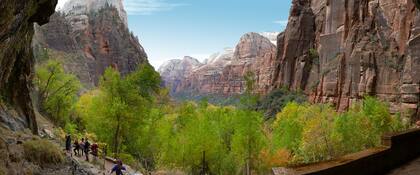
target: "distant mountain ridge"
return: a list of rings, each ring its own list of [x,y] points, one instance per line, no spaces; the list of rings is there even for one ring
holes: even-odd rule
[[[245,82],[244,77],[247,72],[255,72],[259,85],[255,91],[266,91],[265,84],[269,82],[270,77],[267,77],[267,70],[262,69],[259,67],[254,67],[254,65],[265,64],[269,60],[274,58],[275,46],[273,43],[273,37],[277,33],[262,33],[266,36],[254,32],[243,35],[235,49],[227,48],[222,52],[216,53],[212,55],[202,63],[199,63],[197,59],[194,59],[195,66],[190,66],[192,61],[188,59],[176,60],[171,60],[163,64],[159,69],[159,71],[166,86],[170,87],[172,93],[194,92],[200,94],[211,94],[226,95],[241,94],[245,89]],[[173,67],[180,67],[174,70]]]

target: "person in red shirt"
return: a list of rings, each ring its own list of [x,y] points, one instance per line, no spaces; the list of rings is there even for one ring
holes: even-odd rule
[[[92,155],[93,155],[95,160],[97,160],[98,154],[98,145],[99,144],[95,143],[91,145],[91,149]]]
[[[73,151],[76,156],[79,156],[80,145],[77,139],[76,139],[74,143],[73,142],[74,147]]]

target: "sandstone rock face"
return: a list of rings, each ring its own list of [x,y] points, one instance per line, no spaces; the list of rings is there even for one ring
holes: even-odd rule
[[[35,0],[18,1],[12,0],[1,0],[0,3],[0,88],[0,103],[7,103],[11,105],[7,109],[2,105],[0,105],[0,124],[6,121],[5,126],[12,129],[21,127],[25,128],[29,128],[35,133],[39,132],[38,131],[30,95],[30,87],[34,61],[31,46],[32,37],[34,32],[33,27],[33,23],[44,24],[48,22],[49,18],[54,12],[58,0],[45,0],[41,1]]]
[[[272,77],[273,65],[275,58],[276,47],[269,39],[257,33],[247,33],[241,38],[239,43],[234,50],[229,48],[225,49],[223,53],[214,54],[204,61],[204,64],[192,69],[182,69],[189,71],[182,72],[180,78],[176,79],[176,83],[169,83],[172,84],[177,84],[171,88],[174,93],[185,92],[193,92],[201,94],[207,94],[230,95],[243,93],[245,90],[245,83],[244,76],[249,72],[253,73],[257,85],[255,88],[255,92],[264,92],[268,91],[272,82]],[[171,80],[167,78],[168,73],[161,73],[164,80]],[[168,64],[164,64],[161,68],[161,70],[168,69]]]
[[[82,0],[70,1],[63,8],[66,13],[55,13],[51,18],[51,22],[41,27],[36,27],[36,33],[34,39],[34,47],[35,53],[41,53],[45,48],[59,55],[65,55],[62,59],[66,71],[76,74],[81,81],[89,88],[95,86],[107,67],[114,66],[123,74],[125,74],[135,70],[139,64],[148,63],[146,54],[143,48],[139,43],[138,38],[133,35],[129,30],[126,24],[126,19],[125,12],[122,7],[122,1]],[[109,5],[117,5],[115,7]]]
[[[183,80],[185,80],[191,71],[203,65],[197,59],[190,57],[186,56],[181,60],[177,59],[171,60],[165,63],[160,67],[158,71],[160,74],[163,80],[165,87],[169,87],[171,89],[171,93],[176,93],[174,92],[180,91],[178,89]]]
[[[418,103],[419,105],[420,61],[420,15],[412,1],[372,0],[374,1],[360,0],[294,0],[290,13],[289,22],[285,32],[279,35],[277,53],[275,78],[273,88],[284,86],[294,89],[302,89],[309,95],[314,102],[330,102],[336,105],[338,110],[345,110],[355,101],[366,95],[374,95],[390,102],[393,110],[403,112],[408,110],[411,114],[419,116]]]
[[[274,45],[277,45],[277,36],[281,33],[279,32],[263,32],[259,33],[259,34],[265,37],[271,41]]]

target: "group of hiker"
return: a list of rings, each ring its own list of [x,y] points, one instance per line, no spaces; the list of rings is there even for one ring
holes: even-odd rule
[[[65,144],[66,152],[69,153],[72,157],[72,151],[71,149],[73,145],[73,153],[77,156],[85,156],[85,160],[89,162],[89,153],[93,155],[95,160],[97,160],[99,147],[97,143],[95,143],[91,144],[88,139],[89,138],[82,138],[80,142],[76,139],[72,145],[71,139],[71,135],[67,135],[65,140]],[[114,173],[114,172],[118,175],[123,175],[123,171],[126,171],[126,169],[123,165],[122,161],[117,159],[116,163],[112,169],[111,168],[110,174]]]
[[[91,153],[96,159],[98,155],[98,149],[99,147],[97,143],[95,143],[91,144],[88,139],[89,138],[82,138],[80,142],[76,139],[72,145],[71,141],[71,137],[72,136],[68,135],[66,137],[66,150],[72,157],[71,149],[73,145],[73,151],[74,155],[79,156],[85,156],[87,162],[88,160],[89,162],[89,153]]]

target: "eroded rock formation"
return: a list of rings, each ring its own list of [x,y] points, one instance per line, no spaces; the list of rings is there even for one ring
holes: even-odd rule
[[[30,90],[33,67],[34,60],[31,45],[32,37],[34,32],[33,25],[35,23],[42,25],[48,22],[49,18],[54,12],[58,0],[28,0],[24,1],[6,0],[1,0],[0,3],[0,87],[0,124],[11,129],[15,129],[30,128],[34,134],[38,131],[30,95]],[[4,105],[5,102],[10,105]]]
[[[146,53],[136,37],[130,32],[126,23],[126,15],[122,5],[122,1],[116,0],[106,2],[97,0],[91,1],[71,1],[64,6],[64,12],[55,13],[51,18],[51,22],[41,27],[36,27],[36,34],[34,38],[34,49],[37,54],[41,55],[46,48],[51,53],[56,53],[51,56],[54,59],[59,59],[63,62],[66,71],[76,74],[87,88],[95,86],[107,67],[114,66],[123,74],[131,72],[137,68],[139,64],[148,63]]]

